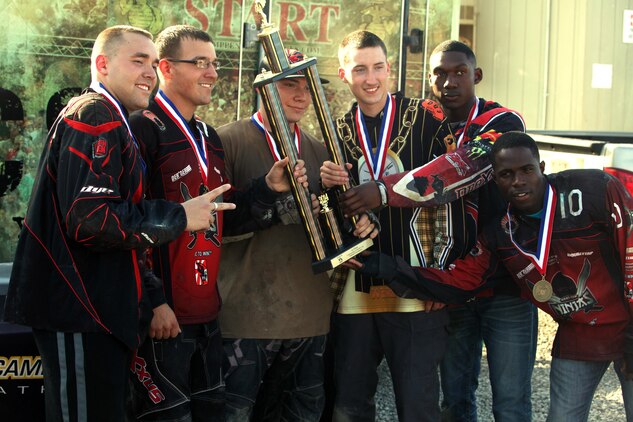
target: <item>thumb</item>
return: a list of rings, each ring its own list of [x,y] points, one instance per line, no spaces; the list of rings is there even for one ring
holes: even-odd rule
[[[279,168],[280,167],[285,167],[288,163],[290,158],[286,157],[280,160],[275,162],[274,166]]]

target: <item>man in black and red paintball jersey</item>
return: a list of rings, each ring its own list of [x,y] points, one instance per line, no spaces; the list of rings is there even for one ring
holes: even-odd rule
[[[570,170],[545,176],[536,144],[528,134],[509,132],[499,137],[492,147],[492,159],[495,180],[502,195],[509,203],[506,213],[491,220],[480,234],[478,243],[469,256],[454,262],[449,271],[421,268],[413,269],[403,259],[380,254],[362,258],[364,265],[360,271],[385,279],[398,295],[431,298],[452,303],[464,302],[480,291],[508,281],[493,277],[497,268],[504,265],[523,295],[558,322],[559,326],[552,349],[548,421],[557,422],[587,421],[594,392],[603,375],[612,362],[620,380],[627,420],[633,420],[633,241],[631,237],[633,200],[619,181],[606,173],[598,170]]]
[[[128,112],[146,107],[156,80],[157,53],[150,32],[129,26],[113,26],[100,33],[94,45],[91,60],[92,83],[89,90],[71,100],[55,121],[46,141],[16,253],[5,308],[5,320],[31,326],[42,358],[47,420],[100,421],[125,421],[129,365],[133,351],[139,344],[140,302],[145,294],[143,280],[144,270],[138,262],[147,247],[161,245],[178,237],[183,231],[194,232],[207,229],[215,223],[212,201],[230,187],[226,185],[182,204],[163,200],[145,200],[145,168],[135,140],[128,126]],[[217,209],[232,209],[234,204],[218,204]]]
[[[217,319],[221,301],[217,284],[223,228],[238,232],[249,232],[273,225],[274,202],[280,192],[289,190],[284,168],[288,162],[284,159],[275,164],[269,172],[257,175],[250,190],[241,192],[231,190],[225,193],[225,198],[236,204],[238,209],[229,213],[217,213],[215,224],[203,232],[184,232],[175,240],[152,250],[152,269],[163,281],[150,297],[153,313],[149,335],[139,349],[133,365],[134,411],[140,420],[224,420],[224,383],[222,370],[223,346]],[[227,182],[222,145],[216,131],[195,115],[197,108],[210,103],[212,90],[217,82],[219,65],[212,40],[208,33],[188,25],[175,25],[164,29],[156,38],[159,61],[160,88],[147,108],[130,115],[130,125],[139,142],[148,170],[148,198],[183,202]],[[296,173],[300,181],[305,180],[300,162]]]

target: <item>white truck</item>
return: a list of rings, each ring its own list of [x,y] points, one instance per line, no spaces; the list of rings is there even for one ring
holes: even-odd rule
[[[541,158],[545,163],[545,174],[554,173],[564,170],[590,168],[601,169],[617,177],[633,196],[633,133],[612,133],[604,134],[592,132],[527,131],[538,144]]]

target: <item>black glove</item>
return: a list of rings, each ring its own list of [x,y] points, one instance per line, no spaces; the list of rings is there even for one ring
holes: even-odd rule
[[[414,271],[409,264],[400,257],[392,257],[382,253],[373,252],[356,257],[364,266],[356,271],[371,277],[384,279],[397,296],[404,298],[414,298],[422,300],[429,300],[429,296],[417,290],[412,289],[408,284],[412,283],[416,285]]]
[[[392,257],[383,253],[373,252],[369,252],[368,254],[359,256],[356,258],[364,265],[359,269],[355,271],[371,277],[383,279],[388,281],[395,277],[397,273],[397,267],[396,260]]]

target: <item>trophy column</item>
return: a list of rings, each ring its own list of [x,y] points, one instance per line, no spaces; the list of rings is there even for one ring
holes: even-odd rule
[[[254,84],[261,96],[274,138],[283,156],[289,157],[287,171],[291,182],[292,192],[308,239],[312,248],[314,262],[312,268],[315,273],[326,271],[339,265],[373,245],[373,241],[369,238],[357,239],[341,230],[341,226],[345,223],[342,219],[342,213],[332,207],[330,193],[323,193],[318,197],[323,217],[323,225],[312,213],[311,193],[297,182],[292,176],[294,167],[299,159],[288,123],[279,96],[275,82],[300,71],[305,77],[311,93],[315,110],[328,152],[332,161],[340,165],[344,165],[344,157],[339,143],[316,65],[316,58],[307,58],[295,63],[289,61],[278,29],[268,23],[265,15],[262,10],[265,2],[258,0],[255,4],[255,13],[262,22],[262,30],[258,35],[272,72],[264,72],[256,77]],[[349,188],[350,184],[340,187],[343,191]]]

